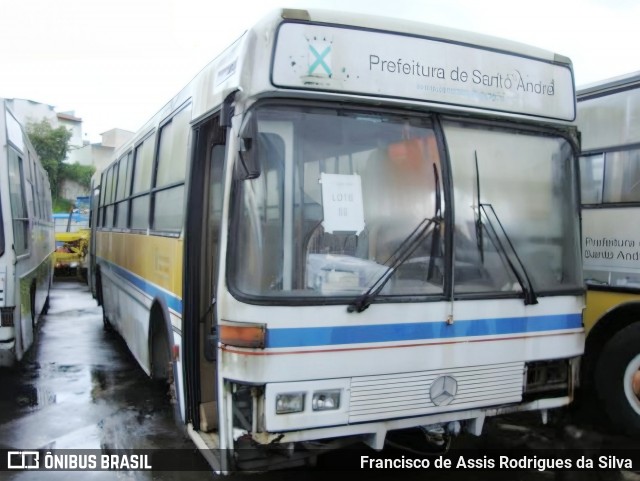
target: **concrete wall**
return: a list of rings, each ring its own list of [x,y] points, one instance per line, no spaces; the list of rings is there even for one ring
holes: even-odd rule
[[[82,129],[82,119],[76,118],[69,115],[58,114],[58,119],[59,125],[61,125],[71,132],[71,137],[69,141],[70,150],[83,146]]]
[[[86,188],[74,181],[68,180],[64,180],[61,186],[59,195],[63,198],[69,200],[75,200],[79,196],[84,196],[89,195],[89,189]]]
[[[102,145],[110,147],[117,148],[129,140],[134,136],[134,132],[131,132],[123,129],[115,128],[101,134],[102,138]]]

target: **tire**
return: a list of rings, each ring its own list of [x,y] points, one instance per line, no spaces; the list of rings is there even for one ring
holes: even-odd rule
[[[50,304],[50,297],[51,296],[47,295],[42,311],[43,316],[44,315],[47,315],[49,310]]]
[[[640,438],[640,323],[635,323],[626,327],[614,335],[605,345],[596,365],[595,376],[595,383],[598,396],[608,415],[616,428],[630,436]]]
[[[105,332],[112,332],[113,328],[107,316],[105,311],[105,307],[103,302],[102,287],[101,277],[99,271],[96,274],[96,282],[97,304],[102,307],[102,313],[103,327]]]
[[[164,322],[155,322],[155,329],[152,334],[153,338],[152,347],[153,351],[152,358],[152,362],[151,377],[164,386],[167,398],[172,405],[176,406],[176,391],[174,375],[173,363],[171,359],[171,355],[169,337]]]
[[[113,327],[110,322],[108,316],[106,315],[104,305],[102,307],[102,312],[103,328],[105,332],[111,332],[113,331]]]
[[[36,325],[38,316],[36,312],[36,289],[35,284],[32,284],[30,290],[30,305],[32,324],[34,331]]]
[[[101,275],[99,270],[98,270],[95,275],[95,283],[96,295],[96,299],[98,306],[102,306],[103,304],[102,288]]]

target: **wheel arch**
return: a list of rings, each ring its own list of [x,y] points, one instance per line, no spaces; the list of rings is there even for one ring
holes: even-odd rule
[[[171,350],[173,343],[173,331],[168,308],[164,299],[158,297],[153,300],[150,310],[148,327],[149,357],[149,370],[152,378],[162,378],[163,373],[160,363],[172,361]]]
[[[180,378],[178,373],[179,365],[174,356],[172,347],[175,345],[174,333],[168,306],[163,298],[158,297],[153,300],[150,311],[149,318],[148,334],[149,350],[149,373],[152,379],[168,379],[169,375],[167,368],[170,363],[171,374],[172,395],[175,396],[174,413],[174,421],[182,420],[181,407]]]

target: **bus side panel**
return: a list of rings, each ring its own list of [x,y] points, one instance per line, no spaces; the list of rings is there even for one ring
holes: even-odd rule
[[[98,231],[96,235],[97,261],[101,273],[103,308],[111,324],[122,335],[135,358],[146,373],[150,375],[149,328],[150,310],[155,299],[161,299],[168,309],[173,330],[181,333],[182,301],[178,294],[181,290],[182,243],[180,239],[129,233],[122,233]]]
[[[640,261],[639,240],[637,236],[637,224],[628,220],[640,217],[640,208],[634,207],[603,207],[594,208],[584,208],[582,212],[583,230],[582,250],[585,280],[595,285],[607,285],[613,288],[620,288],[624,289],[633,288],[640,289]]]
[[[0,257],[0,261],[5,267],[4,306],[9,307],[15,306],[13,313],[13,327],[1,327],[5,332],[2,336],[3,341],[12,336],[15,344],[5,347],[7,351],[0,356],[0,364],[9,365],[21,359],[34,341],[36,329],[40,313],[45,309],[52,277],[52,255],[54,248],[50,188],[47,175],[40,163],[38,157],[23,128],[9,111],[3,109],[0,125],[0,142],[4,147],[2,151],[2,164],[6,166],[10,162],[5,156],[10,152],[16,155],[20,163],[20,186],[24,210],[19,221],[28,225],[23,239],[28,241],[16,259],[13,246],[16,241],[13,232],[15,221],[9,196],[4,198],[1,206],[4,225],[3,229],[5,253]],[[0,175],[0,192],[10,192],[7,176],[4,169]],[[9,137],[5,137],[5,119]]]

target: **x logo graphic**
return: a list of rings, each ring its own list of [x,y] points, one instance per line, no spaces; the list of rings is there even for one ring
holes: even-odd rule
[[[329,53],[332,47],[328,46],[322,53],[318,53],[314,46],[309,45],[311,52],[314,56],[315,60],[309,67],[309,75],[313,74],[314,71],[319,67],[323,68],[327,75],[331,76],[332,74],[331,70],[324,60],[324,59]]]

